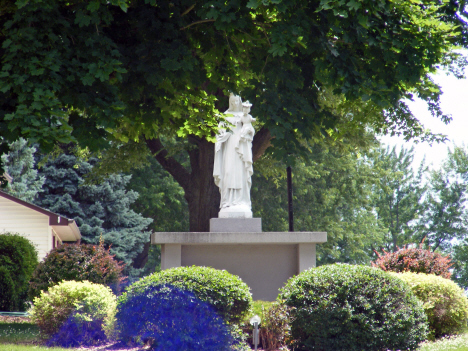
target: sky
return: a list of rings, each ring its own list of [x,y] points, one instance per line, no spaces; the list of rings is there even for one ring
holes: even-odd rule
[[[418,99],[412,102],[408,102],[409,107],[415,116],[425,127],[435,133],[441,133],[447,135],[449,140],[444,144],[438,144],[434,143],[431,147],[428,143],[421,143],[405,142],[402,138],[385,136],[380,139],[383,143],[390,146],[396,145],[400,146],[403,145],[407,148],[414,146],[415,150],[415,154],[413,168],[417,169],[424,156],[426,156],[426,165],[433,169],[438,169],[447,155],[447,148],[453,148],[454,142],[457,146],[468,145],[468,79],[458,79],[451,75],[447,76],[446,72],[440,72],[433,76],[434,81],[441,86],[443,93],[441,100],[441,107],[444,113],[452,115],[452,121],[447,125],[430,114],[425,103]],[[468,70],[466,70],[464,75],[468,75]]]

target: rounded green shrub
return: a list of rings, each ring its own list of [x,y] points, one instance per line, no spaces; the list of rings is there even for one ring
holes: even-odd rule
[[[347,351],[378,351],[390,349],[415,350],[420,342],[425,340],[427,332],[427,319],[421,303],[411,291],[410,287],[401,280],[379,269],[365,266],[341,264],[332,264],[308,270],[290,279],[282,289],[279,298],[290,308],[291,345],[294,350]]]
[[[15,307],[18,303],[18,298],[17,294],[15,290],[15,283],[11,276],[10,271],[4,266],[0,266],[0,311],[15,311]]]
[[[126,288],[127,296],[136,295],[159,285],[170,285],[184,291],[188,291],[194,294],[196,298],[211,305],[220,316],[228,323],[236,323],[240,322],[250,309],[252,302],[252,297],[248,287],[239,277],[229,273],[224,270],[218,270],[206,267],[191,266],[193,267],[181,267],[169,269],[155,273],[143,278]]]
[[[429,325],[430,339],[436,338],[457,333],[466,328],[468,316],[468,300],[463,291],[455,282],[445,278],[431,274],[404,272],[406,273],[393,274],[409,284],[414,294],[421,300],[425,312],[428,318]]]
[[[25,310],[28,290],[28,283],[38,263],[37,251],[33,244],[26,238],[19,234],[7,233],[0,233],[0,291],[0,309],[3,311],[12,311]]]
[[[31,321],[36,324],[43,335],[47,337],[50,337],[59,332],[71,316],[78,325],[86,326],[87,323],[98,323],[102,330],[111,333],[113,326],[116,309],[116,297],[108,287],[86,281],[81,282],[71,281],[65,281],[53,286],[46,292],[42,292],[40,296],[34,299],[33,306],[30,311]]]
[[[179,289],[170,285],[159,285],[147,287],[142,293],[123,294],[118,300],[118,311],[116,315],[116,328],[120,341],[128,345],[149,344],[151,350],[159,351],[174,350],[207,351],[232,351],[239,343],[231,333],[230,326],[219,316],[211,305],[196,298],[192,292]]]
[[[59,283],[63,280],[86,281],[115,287],[117,288],[124,278],[122,276],[123,265],[116,261],[112,255],[103,246],[103,242],[99,245],[80,244],[82,245],[66,244],[61,246],[50,251],[43,261],[36,268],[31,278],[28,295],[31,300],[40,295],[42,291],[47,291],[49,287]]]

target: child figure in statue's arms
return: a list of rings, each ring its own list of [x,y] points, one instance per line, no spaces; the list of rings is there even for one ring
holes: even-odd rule
[[[243,114],[241,117],[242,126],[240,134],[240,138],[251,142],[255,133],[255,131],[251,123],[255,121],[255,117],[254,119],[249,113],[252,105],[247,101],[247,102],[242,103],[243,110]]]

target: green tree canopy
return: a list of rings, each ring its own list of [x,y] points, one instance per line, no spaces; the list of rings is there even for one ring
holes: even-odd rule
[[[214,0],[197,3],[187,0],[160,2],[153,0],[94,0],[90,1],[22,0],[5,0],[1,6],[0,134],[9,142],[23,136],[49,150],[54,143],[75,141],[95,149],[105,147],[113,140],[144,140],[155,157],[183,188],[189,205],[191,230],[206,230],[209,218],[217,213],[217,191],[211,178],[213,146],[210,142],[220,119],[218,112],[226,109],[228,91],[238,92],[251,101],[260,126],[253,144],[254,159],[258,159],[272,144],[274,157],[292,162],[288,155],[306,152],[301,141],[332,134],[338,140],[341,133],[356,124],[371,123],[377,131],[403,134],[407,137],[424,136],[424,130],[401,99],[416,95],[425,100],[433,113],[447,122],[439,107],[440,88],[428,76],[440,65],[453,65],[459,58],[452,50],[456,44],[463,44],[464,22],[458,17],[463,15],[464,1],[338,0],[226,1]],[[376,106],[381,112],[347,119],[324,107],[318,100],[328,88],[343,99]],[[158,139],[160,135],[187,137],[193,145],[189,152],[190,168],[184,167],[168,154],[165,145]]]
[[[414,149],[406,149],[402,146],[399,152],[395,145],[392,149],[391,147],[375,149],[370,158],[374,166],[380,173],[380,179],[375,183],[372,198],[372,204],[379,218],[388,230],[385,236],[385,249],[395,251],[409,243],[413,243],[418,240],[414,234],[416,223],[423,215],[425,208],[423,204],[425,195],[427,188],[423,178],[427,170],[423,161],[417,171],[415,172],[412,165],[414,154]]]
[[[428,180],[429,186],[429,190],[427,198],[425,201],[425,213],[421,220],[418,236],[427,238],[427,242],[434,251],[438,249],[449,251],[454,246],[462,246],[466,245],[468,226],[468,212],[467,208],[468,194],[468,149],[464,146],[454,146],[453,150],[449,150],[448,155],[439,169],[431,172]],[[467,249],[456,249],[457,254]]]
[[[366,264],[374,254],[372,250],[384,244],[384,235],[387,229],[378,218],[372,207],[373,185],[378,182],[380,175],[379,171],[365,156],[368,152],[365,148],[359,149],[347,148],[343,150],[333,143],[323,143],[311,147],[311,155],[306,163],[299,161],[292,167],[293,189],[294,229],[298,231],[327,231],[327,242],[317,246],[318,264],[338,262],[358,263]],[[288,221],[287,186],[283,178],[286,176],[286,164],[264,157],[257,162],[252,188],[252,204],[255,217],[261,217],[264,231],[288,231]]]

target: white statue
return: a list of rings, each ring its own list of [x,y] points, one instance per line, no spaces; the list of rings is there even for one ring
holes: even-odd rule
[[[222,121],[219,126],[220,128],[219,133],[216,137],[214,167],[213,173],[215,184],[219,187],[221,196],[219,218],[252,218],[250,194],[251,184],[251,177],[253,173],[252,148],[252,142],[255,131],[251,123],[256,120],[249,113],[252,105],[248,102],[242,103],[241,98],[231,93],[229,100],[229,108],[225,113],[230,115],[226,117],[227,125]]]

